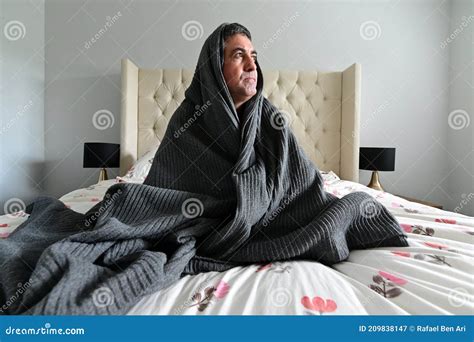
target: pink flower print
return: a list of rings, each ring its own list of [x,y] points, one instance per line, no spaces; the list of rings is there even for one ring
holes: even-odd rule
[[[263,265],[259,266],[257,270],[255,271],[258,272],[268,269],[272,267],[272,263],[270,263]]]
[[[219,299],[221,299],[226,296],[229,291],[230,286],[224,281],[220,281],[217,286],[214,292],[214,296]]]
[[[409,224],[400,224],[400,225],[405,232],[410,233],[412,232],[412,226]]]
[[[392,298],[400,296],[402,294],[403,290],[396,285],[404,285],[408,282],[401,278],[395,276],[387,272],[379,271],[378,274],[373,276],[372,279],[375,284],[369,284],[369,288],[386,298]]]
[[[454,219],[448,219],[438,218],[434,220],[436,221],[434,222],[437,222],[449,224],[456,224],[456,220]]]
[[[424,243],[426,246],[438,249],[446,249],[449,247],[441,244],[430,242],[424,242]]]
[[[408,282],[406,280],[395,276],[387,272],[382,271],[378,271],[379,275],[388,280],[398,285],[404,285]]]
[[[398,251],[392,251],[393,254],[400,256],[406,257],[410,257],[410,252]]]
[[[302,305],[307,309],[315,311],[319,311],[321,313],[328,312],[332,312],[336,310],[337,309],[337,305],[335,301],[331,299],[327,299],[325,300],[321,297],[317,296],[312,299],[308,296],[304,296],[301,300]]]
[[[192,307],[197,306],[198,311],[202,312],[210,305],[213,298],[221,299],[226,296],[229,291],[230,285],[224,281],[220,281],[216,287],[210,286],[205,289],[203,294],[200,292],[196,292],[192,297],[192,301],[196,303],[188,306],[188,307]]]

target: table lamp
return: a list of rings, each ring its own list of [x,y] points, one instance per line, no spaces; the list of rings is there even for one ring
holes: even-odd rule
[[[107,171],[106,168],[118,168],[120,163],[120,144],[102,143],[92,142],[84,143],[83,164],[83,168],[101,168],[99,176],[99,182],[108,179]]]
[[[384,191],[380,183],[379,178],[378,171],[395,171],[395,148],[379,147],[360,147],[359,164],[359,169],[365,170],[369,170],[373,171],[370,182],[367,186],[377,190]]]

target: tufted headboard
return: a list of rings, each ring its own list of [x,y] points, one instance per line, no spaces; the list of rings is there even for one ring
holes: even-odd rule
[[[297,71],[264,71],[264,95],[279,109],[289,114],[292,129],[299,143],[313,162],[323,171],[333,171],[342,179],[357,182],[359,173],[359,121],[361,68],[359,64],[354,64],[342,72]],[[166,130],[168,121],[184,98],[185,89],[190,85],[194,71],[185,69],[141,69],[128,59],[122,59],[121,155],[120,175],[124,175],[139,157],[159,144]]]

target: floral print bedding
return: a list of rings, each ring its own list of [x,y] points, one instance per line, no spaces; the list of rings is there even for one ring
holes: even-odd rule
[[[129,314],[136,315],[150,314],[195,315],[241,315],[362,315],[421,314],[425,315],[454,314],[474,314],[474,218],[408,201],[389,193],[377,191],[360,184],[342,180],[333,172],[323,172],[325,190],[339,197],[355,191],[364,191],[383,203],[397,218],[408,236],[409,248],[379,248],[352,251],[348,260],[329,267],[310,260],[279,262],[234,268],[225,272],[212,272],[184,277],[172,286],[145,297],[130,310]],[[95,185],[68,193],[60,199],[73,210],[84,213],[102,199],[107,189],[116,182],[142,182],[142,179],[128,177],[100,182]],[[0,238],[5,238],[28,217],[22,211],[0,217]]]

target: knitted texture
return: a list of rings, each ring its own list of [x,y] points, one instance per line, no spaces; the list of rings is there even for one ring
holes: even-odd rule
[[[316,166],[305,155],[285,121],[285,116],[262,95],[263,79],[258,65],[257,94],[246,102],[242,116],[237,114],[222,73],[223,57],[222,24],[210,35],[203,46],[191,85],[185,92],[185,98],[172,117],[144,184],[117,183],[109,188],[103,200],[83,215],[69,209],[59,200],[46,196],[38,198],[25,209],[31,215],[8,239],[0,240],[1,284],[0,303],[2,312],[12,314],[124,314],[144,296],[171,285],[184,275],[210,271],[223,271],[236,266],[283,260],[308,259],[331,265],[346,259],[350,250],[383,246],[408,246],[405,237],[397,221],[385,207],[366,193],[354,192],[340,199],[324,191],[322,177]]]

